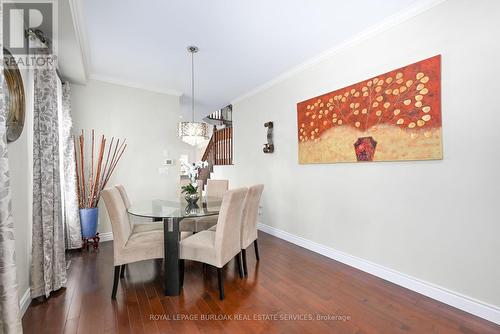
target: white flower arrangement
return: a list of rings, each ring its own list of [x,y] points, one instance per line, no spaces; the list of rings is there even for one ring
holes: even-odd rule
[[[200,161],[190,164],[183,162],[182,163],[183,167],[185,168],[187,172],[192,185],[196,187],[196,182],[198,178],[199,174],[199,169],[204,168],[208,166],[208,163],[203,161]]]

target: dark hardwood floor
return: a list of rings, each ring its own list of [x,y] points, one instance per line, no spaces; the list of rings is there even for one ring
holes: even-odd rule
[[[116,301],[111,300],[113,269],[112,242],[102,243],[98,252],[72,253],[67,288],[57,292],[43,303],[33,301],[23,318],[24,333],[302,333],[500,333],[500,326],[496,325],[337,262],[261,232],[259,239],[261,261],[256,263],[253,248],[247,250],[249,277],[240,280],[234,260],[225,268],[225,301],[218,300],[217,273],[212,267],[205,271],[200,263],[186,261],[186,271],[183,291],[180,297],[164,297],[161,282],[161,261],[146,261],[129,265],[124,278],[120,280]],[[338,318],[316,320],[317,315]],[[202,317],[219,317],[205,321]],[[292,317],[302,317],[296,321]]]

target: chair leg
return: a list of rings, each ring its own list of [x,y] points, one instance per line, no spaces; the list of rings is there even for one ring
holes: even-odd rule
[[[217,268],[218,275],[218,279],[219,295],[220,300],[223,300],[224,298],[224,290],[223,273],[223,268]]]
[[[246,276],[248,276],[247,260],[246,255],[246,249],[242,249],[241,252],[242,256],[243,268],[245,277]]]
[[[240,278],[243,278],[244,276],[244,274],[242,262],[241,251],[235,256],[236,258],[237,265],[239,273]]]
[[[122,266],[115,266],[114,269],[114,279],[112,293],[112,299],[116,299],[117,286],[118,284],[120,272],[120,267]]]
[[[124,278],[125,270],[127,265],[125,264],[121,266],[120,277],[120,278]]]
[[[185,263],[184,259],[180,259],[182,260],[179,260],[179,271],[180,279],[179,277],[180,282],[180,286],[183,287],[184,277],[184,271]]]
[[[258,261],[260,260],[258,245],[258,243],[257,238],[254,242],[255,254],[257,262]]]

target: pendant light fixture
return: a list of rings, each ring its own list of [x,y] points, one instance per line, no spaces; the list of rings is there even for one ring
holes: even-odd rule
[[[187,49],[190,54],[191,52],[191,78],[192,84],[191,88],[192,96],[192,118],[191,122],[179,122],[178,127],[179,134],[179,138],[184,142],[188,143],[189,145],[196,146],[203,143],[209,139],[208,134],[208,124],[201,122],[195,122],[194,118],[195,114],[195,103],[194,62],[194,54],[198,52],[198,47],[194,46],[188,46]]]

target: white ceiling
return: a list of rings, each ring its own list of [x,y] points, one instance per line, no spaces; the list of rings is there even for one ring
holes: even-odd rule
[[[87,0],[82,2],[82,15],[91,77],[146,87],[157,90],[174,91],[186,94],[182,100],[185,107],[190,102],[190,59],[186,49],[186,45],[197,45],[201,51],[195,56],[196,80],[197,119],[223,106],[232,100],[326,50],[330,49],[364,31],[389,17],[418,4],[422,0],[360,0],[356,1],[336,0],[173,0],[151,0],[147,1],[127,0]],[[183,115],[188,116],[187,107]]]

